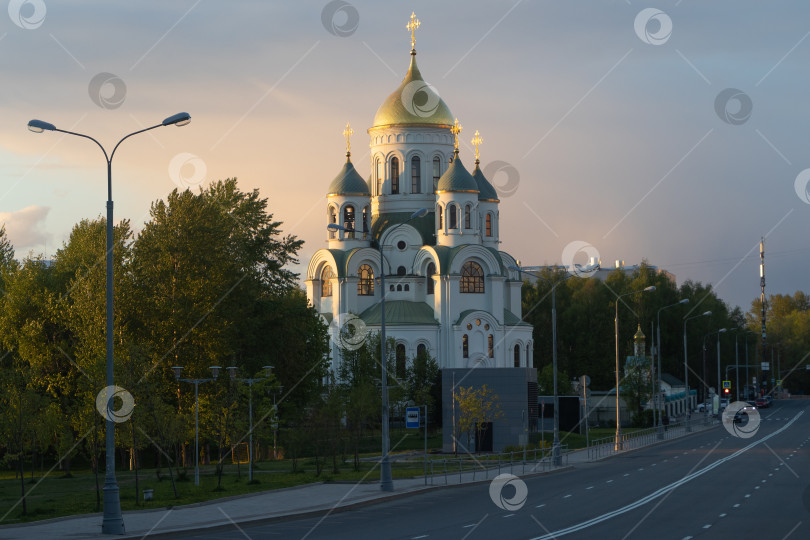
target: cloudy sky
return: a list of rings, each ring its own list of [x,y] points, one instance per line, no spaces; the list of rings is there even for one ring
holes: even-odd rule
[[[405,27],[412,10],[421,21],[416,43],[420,68],[464,126],[462,160],[473,163],[470,140],[477,129],[483,138],[482,159],[501,195],[502,247],[528,265],[560,263],[565,247],[580,241],[607,266],[618,258],[634,265],[644,258],[678,276],[713,284],[723,299],[746,310],[759,294],[758,241],[766,236],[768,293],[808,290],[810,211],[807,186],[810,179],[810,4],[803,1],[638,1],[562,2],[530,0],[429,2],[317,1],[296,2],[184,0],[158,2],[11,0],[0,20],[0,215],[20,257],[32,252],[50,256],[63,244],[74,222],[105,213],[106,179],[102,152],[89,141],[57,133],[31,134],[25,124],[34,117],[96,138],[110,150],[120,137],[184,110],[193,116],[190,126],[161,128],[135,137],[120,146],[113,163],[116,218],[128,217],[138,230],[147,218],[150,204],[174,189],[235,176],[243,189],[259,188],[285,229],[305,240],[302,263],[325,244],[325,189],[344,161],[343,126],[350,121],[355,131],[353,160],[364,178],[369,173],[367,130],[380,103],[398,86],[409,65],[410,36]]]

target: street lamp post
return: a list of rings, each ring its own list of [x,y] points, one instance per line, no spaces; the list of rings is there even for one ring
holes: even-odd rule
[[[97,144],[104,154],[107,165],[107,184],[108,190],[106,232],[106,380],[107,389],[114,386],[113,365],[113,213],[111,163],[116,150],[124,140],[134,135],[156,128],[171,125],[183,126],[190,122],[190,115],[186,113],[179,113],[165,119],[159,124],[131,133],[120,139],[109,156],[103,146],[95,139],[87,135],[56,128],[53,124],[35,119],[28,122],[28,129],[33,132],[55,131],[88,139]],[[115,475],[115,446],[114,423],[109,414],[106,423],[105,480],[104,486],[102,534],[125,534],[125,528],[121,511],[119,491]],[[108,392],[107,410],[112,409],[113,392]]]
[[[380,304],[381,312],[380,330],[381,346],[381,377],[382,399],[382,449],[380,479],[380,487],[382,491],[394,491],[391,467],[389,456],[389,424],[388,387],[385,324],[385,295],[386,297],[384,262],[382,241],[382,230],[377,245],[380,262],[380,287],[381,297]],[[427,208],[422,208],[411,215],[407,220],[392,227],[389,234],[399,227],[428,214]],[[327,228],[333,231],[354,232],[354,230],[338,224],[328,224]]]
[[[556,467],[562,464],[561,450],[559,436],[559,405],[557,369],[557,335],[556,312],[556,288],[560,283],[577,274],[573,273],[569,273],[560,279],[553,281],[539,274],[523,270],[516,266],[508,266],[511,270],[531,275],[537,278],[542,279],[551,285],[552,303],[552,351],[553,373],[554,413],[552,455],[552,462]],[[585,274],[589,274],[599,269],[598,263],[579,270]]]
[[[256,382],[261,381],[271,376],[272,366],[262,366],[266,373],[265,377],[251,378],[237,378],[236,376],[237,366],[230,366],[225,369],[229,372],[231,380],[247,383],[249,388],[249,446],[248,450],[249,464],[249,482],[253,482],[253,448],[252,395],[252,385]]]
[[[623,449],[623,445],[621,429],[620,414],[620,403],[619,388],[620,384],[619,377],[619,340],[618,317],[618,310],[619,300],[623,297],[629,296],[645,292],[651,292],[656,290],[656,286],[650,286],[640,290],[634,291],[617,296],[615,304],[615,367],[616,395],[616,419],[615,450],[619,451]]]
[[[657,357],[657,380],[658,384],[655,390],[656,394],[655,404],[657,411],[658,420],[657,427],[657,439],[664,439],[664,433],[660,407],[661,381],[661,344],[660,321],[660,314],[663,310],[680,305],[689,303],[689,299],[686,298],[676,303],[660,308],[657,313],[657,331],[655,352]]]
[[[706,341],[709,336],[716,334],[718,335],[717,340],[717,384],[715,388],[715,395],[719,395],[720,379],[720,370],[719,365],[720,361],[719,356],[720,358],[719,334],[727,331],[727,328],[722,328],[708,333],[704,336],[703,345],[703,350],[704,372],[703,376],[704,396],[704,424],[708,424],[708,407],[706,401],[706,394],[708,390],[706,364],[707,346]]]
[[[199,486],[199,446],[198,442],[199,426],[198,411],[199,413],[198,388],[199,384],[216,380],[219,374],[220,366],[209,366],[212,373],[212,378],[192,379],[180,379],[181,372],[184,368],[181,366],[175,366],[170,369],[172,369],[176,380],[182,382],[186,382],[194,384],[195,392],[195,486]]]
[[[275,416],[273,426],[273,456],[274,460],[278,459],[277,448],[277,441],[278,419],[278,411],[276,403],[276,399],[277,393],[281,393],[283,390],[283,386],[279,385],[273,392],[273,408]]]
[[[700,317],[712,315],[712,311],[705,311],[707,312],[684,319],[683,332],[684,364],[684,379],[686,396],[686,431],[691,433],[691,426],[690,422],[691,416],[691,401],[688,382],[687,337],[686,330],[687,322]]]

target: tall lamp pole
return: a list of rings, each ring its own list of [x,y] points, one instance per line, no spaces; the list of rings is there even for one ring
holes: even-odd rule
[[[657,313],[657,325],[656,346],[655,350],[657,358],[657,368],[658,378],[657,376],[656,398],[655,402],[656,406],[658,419],[657,426],[657,439],[664,439],[664,432],[660,409],[661,379],[661,343],[660,320],[660,315],[663,310],[680,305],[689,303],[689,299],[685,298],[678,302],[677,303],[665,306],[659,309]]]
[[[619,338],[618,315],[618,305],[621,298],[645,292],[651,292],[656,290],[656,286],[650,286],[640,290],[634,291],[617,296],[615,304],[615,368],[616,394],[616,419],[615,450],[619,451],[623,449],[623,445],[621,429],[620,414],[620,404],[619,387],[620,383],[619,376]]]
[[[705,311],[707,312],[684,319],[683,332],[684,365],[684,378],[686,397],[686,431],[691,433],[691,426],[690,422],[691,416],[691,397],[689,392],[688,375],[687,335],[686,330],[687,322],[694,319],[705,316],[709,316],[713,313],[710,311]]]
[[[556,466],[560,466],[562,462],[561,450],[559,436],[559,406],[558,383],[558,372],[557,367],[558,363],[557,344],[556,297],[556,287],[561,283],[577,273],[569,273],[557,280],[553,281],[539,274],[527,271],[515,266],[508,266],[511,270],[530,275],[543,280],[551,284],[552,304],[552,343],[553,377],[554,409],[553,437],[552,450],[552,463]],[[599,263],[578,270],[585,274],[589,274],[599,269]]]
[[[376,242],[380,260],[380,286],[381,298],[380,302],[381,314],[381,329],[380,333],[381,341],[381,376],[382,398],[382,448],[380,482],[381,491],[394,491],[391,467],[389,456],[389,424],[388,384],[385,324],[385,277],[382,238],[382,231],[380,232],[380,240]],[[389,235],[399,227],[419,218],[424,217],[428,212],[427,208],[423,208],[413,213],[406,221],[396,225],[390,229]],[[326,227],[332,231],[340,231],[353,233],[354,229],[332,223]]]
[[[232,381],[237,381],[247,383],[249,388],[249,446],[248,450],[249,464],[249,482],[253,482],[253,424],[252,420],[253,416],[252,401],[252,385],[256,382],[261,381],[271,376],[273,366],[263,366],[265,373],[265,377],[247,378],[237,378],[236,376],[237,366],[230,366],[226,368]]]
[[[176,380],[182,382],[186,382],[194,384],[195,392],[195,486],[199,486],[199,445],[198,441],[199,429],[199,421],[198,414],[199,410],[198,391],[199,384],[216,380],[219,374],[220,366],[209,366],[212,374],[212,378],[187,379],[180,378],[183,366],[175,366],[170,369],[172,369]]]
[[[88,139],[97,144],[104,154],[107,165],[107,184],[108,190],[106,230],[106,382],[108,389],[114,385],[113,366],[113,213],[111,163],[117,149],[123,141],[134,135],[160,127],[171,125],[183,126],[190,122],[190,115],[186,113],[179,113],[165,119],[159,124],[131,133],[120,139],[109,156],[103,146],[94,138],[83,134],[56,128],[53,124],[35,119],[28,122],[28,129],[33,132],[55,131]],[[115,423],[108,413],[106,423],[105,480],[103,491],[103,507],[102,534],[125,534],[125,528],[121,511],[119,491],[115,475],[115,440],[114,429]],[[113,392],[108,392],[107,411],[112,408]]]

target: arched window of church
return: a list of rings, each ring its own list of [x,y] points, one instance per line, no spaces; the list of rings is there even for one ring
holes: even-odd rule
[[[484,276],[482,267],[477,262],[469,261],[464,263],[461,269],[460,292],[463,293],[484,293]]]
[[[404,286],[404,290],[405,292],[409,292],[409,284],[405,284]]]
[[[344,209],[344,227],[349,230],[345,233],[348,238],[354,238],[355,214],[355,208],[351,205],[347,205]]]
[[[468,334],[464,334],[462,340],[463,358],[469,358]]]
[[[407,271],[407,270],[405,266],[398,266],[397,271],[397,276],[399,276],[401,277],[406,275]]]
[[[492,334],[488,334],[488,354],[489,358],[494,358],[494,337]]]
[[[337,224],[337,212],[335,206],[329,206],[329,224]],[[337,231],[329,229],[329,238],[334,240]]]
[[[382,195],[382,183],[384,175],[383,167],[383,163],[381,159],[377,157],[376,164],[376,195]]]
[[[431,262],[427,265],[426,286],[426,294],[430,295],[434,294],[435,290],[435,283],[432,277],[436,272],[435,264]]]
[[[439,180],[441,175],[441,159],[437,156],[433,158],[433,188],[434,194],[437,189]]]
[[[491,237],[492,235],[492,215],[491,213],[487,213],[485,218],[486,236]]]
[[[400,343],[396,345],[396,378],[402,380],[406,379],[406,352],[405,345]]]
[[[421,343],[417,346],[417,356],[424,356],[427,352],[427,348],[425,344]]]
[[[402,286],[401,284],[397,284],[396,289],[396,291],[401,292],[402,290]]]
[[[374,296],[374,276],[372,268],[366,264],[362,264],[358,270],[358,287],[357,294],[360,296]]]
[[[321,276],[321,297],[332,297],[332,283],[331,279],[334,278],[334,274],[330,266],[326,265],[323,270]]]
[[[399,194],[399,163],[398,158],[394,157],[391,160],[391,194]]]
[[[469,204],[465,206],[465,225],[464,225],[466,229],[470,229],[471,227],[471,207]]]
[[[411,193],[421,193],[421,161],[419,157],[413,156],[411,162]]]
[[[517,344],[514,347],[514,367],[520,367],[520,346],[521,345]]]
[[[362,230],[364,239],[368,235],[369,231],[369,224],[370,210],[368,206],[363,208],[362,223]]]
[[[448,205],[448,229],[457,229],[457,207],[453,204]]]
[[[437,210],[438,220],[438,230],[442,230],[443,228],[443,208],[439,205]]]

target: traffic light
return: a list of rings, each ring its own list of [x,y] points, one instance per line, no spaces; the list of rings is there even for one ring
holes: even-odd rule
[[[730,389],[728,388],[724,388],[723,391],[726,396],[730,393]]]

